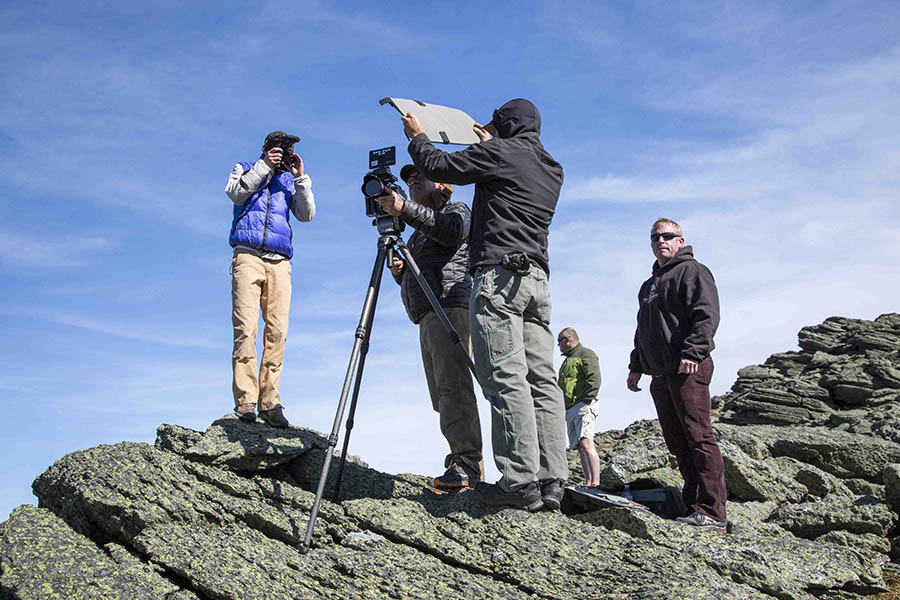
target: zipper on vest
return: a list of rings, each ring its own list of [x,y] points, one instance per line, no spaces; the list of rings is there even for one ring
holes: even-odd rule
[[[271,201],[271,191],[268,185],[266,189],[267,195],[267,200],[266,213],[264,225],[264,232],[263,236],[262,243],[260,250],[265,251],[265,245],[267,236],[267,232],[269,216]]]

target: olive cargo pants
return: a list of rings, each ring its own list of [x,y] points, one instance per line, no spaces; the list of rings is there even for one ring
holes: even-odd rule
[[[425,373],[433,408],[439,415],[441,432],[449,444],[450,452],[445,459],[444,467],[449,467],[454,458],[461,457],[475,469],[479,471],[482,458],[482,438],[477,404],[472,377],[461,348],[452,339],[435,311],[429,311],[419,323],[420,345]],[[443,309],[460,337],[465,348],[470,351],[469,310],[460,306]]]
[[[471,335],[477,374],[484,395],[491,404],[492,424],[492,444],[495,462],[501,474],[499,486],[510,492],[532,482],[567,478],[565,414],[563,395],[558,385],[552,361],[555,339],[549,328],[551,306],[547,274],[534,264],[527,274],[517,274],[501,265],[478,268],[470,304]]]

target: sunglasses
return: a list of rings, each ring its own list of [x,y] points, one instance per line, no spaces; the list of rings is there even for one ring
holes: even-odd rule
[[[654,242],[661,238],[666,241],[670,241],[673,239],[680,237],[680,235],[676,233],[672,232],[665,232],[663,233],[652,233],[650,236],[650,241]]]

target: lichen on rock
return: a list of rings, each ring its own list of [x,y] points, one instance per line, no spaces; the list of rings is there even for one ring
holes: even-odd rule
[[[74,452],[57,461],[33,482],[40,507],[20,506],[0,528],[0,599],[47,598],[283,599],[288,598],[477,598],[732,599],[853,600],[884,590],[883,563],[900,555],[897,526],[900,501],[900,315],[884,315],[873,321],[833,318],[799,332],[800,350],[772,355],[764,364],[742,368],[731,391],[713,402],[721,409],[714,427],[725,457],[730,534],[706,532],[639,511],[604,509],[570,517],[557,513],[481,508],[469,490],[441,497],[425,491],[426,476],[382,473],[348,456],[338,503],[332,501],[336,477],[332,467],[310,551],[304,554],[301,547],[328,443],[322,434],[295,426],[283,431],[225,416],[202,433],[174,425],[160,425],[155,446],[129,442]],[[649,476],[680,486],[680,477],[655,421],[647,420],[595,436],[605,481],[617,484]],[[577,453],[569,452],[570,484],[581,478]]]

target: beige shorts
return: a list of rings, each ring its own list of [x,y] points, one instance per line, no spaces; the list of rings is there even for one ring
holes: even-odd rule
[[[566,410],[566,422],[569,446],[570,450],[576,448],[581,438],[593,439],[595,432],[595,422],[598,415],[598,403],[596,400],[587,405],[580,402]]]

